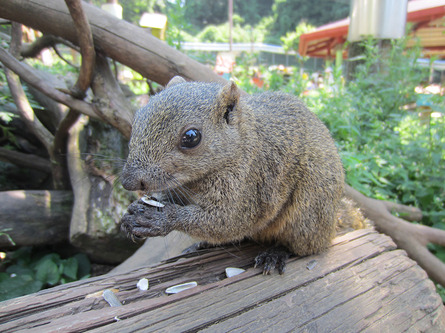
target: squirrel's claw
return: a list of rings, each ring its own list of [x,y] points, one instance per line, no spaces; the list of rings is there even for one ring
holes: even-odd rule
[[[132,241],[144,239],[148,237],[163,236],[167,235],[172,229],[173,225],[168,223],[167,209],[155,206],[146,205],[141,201],[139,200],[134,202],[128,207],[127,211],[121,219],[121,230],[125,232],[130,239],[131,237]]]
[[[286,265],[286,261],[289,257],[290,253],[286,248],[279,246],[273,247],[269,249],[258,254],[255,259],[255,263],[254,267],[263,265],[263,275],[267,275],[272,274],[276,266],[280,275],[284,273]]]

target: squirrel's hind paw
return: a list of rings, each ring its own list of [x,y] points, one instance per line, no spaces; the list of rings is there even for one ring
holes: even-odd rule
[[[186,248],[180,253],[183,254],[188,254],[197,252],[200,250],[216,247],[217,246],[207,243],[209,242],[203,241],[201,242],[197,242]]]
[[[284,247],[280,246],[276,246],[271,248],[270,248],[265,251],[261,252],[256,256],[255,261],[255,267],[263,265],[263,275],[270,275],[274,270],[276,266],[280,275],[281,275],[285,272],[286,261],[289,257],[291,253]]]

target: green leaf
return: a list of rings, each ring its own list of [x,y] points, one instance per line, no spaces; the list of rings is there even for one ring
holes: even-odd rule
[[[9,274],[22,275],[27,275],[32,276],[34,275],[34,271],[31,268],[22,266],[20,265],[10,265],[6,270],[6,272]]]
[[[84,253],[79,253],[72,257],[75,258],[77,260],[78,264],[78,268],[77,277],[80,279],[84,277],[89,275],[91,270],[91,265],[87,255],[83,254]]]
[[[64,261],[63,275],[73,280],[76,280],[77,278],[78,266],[79,264],[76,258],[72,257],[65,260]]]
[[[60,275],[58,266],[49,258],[46,258],[46,260],[41,260],[36,266],[36,278],[40,281],[45,284],[54,285],[58,283],[60,279]]]
[[[19,249],[12,254],[12,259],[17,261],[18,264],[25,265],[29,264],[31,262],[32,248],[33,247],[23,247]]]
[[[25,275],[18,275],[14,277],[8,276],[8,273],[0,273],[0,301],[2,301],[13,298],[36,292],[42,289],[43,285],[42,281],[34,280],[31,276]]]

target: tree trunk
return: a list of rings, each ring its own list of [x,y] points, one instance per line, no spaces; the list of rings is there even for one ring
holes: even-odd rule
[[[135,200],[135,194],[125,191],[120,184],[115,183],[115,179],[122,166],[122,159],[127,155],[127,142],[116,129],[102,122],[83,117],[70,129],[70,137],[68,145],[68,167],[75,198],[69,236],[71,243],[89,255],[96,262],[116,264],[122,262],[132,254],[140,245],[130,242],[120,230],[118,223],[129,202]]]

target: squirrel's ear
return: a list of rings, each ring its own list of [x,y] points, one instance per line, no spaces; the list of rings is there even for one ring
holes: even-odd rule
[[[166,88],[168,88],[180,83],[184,83],[186,82],[185,79],[179,76],[174,76],[168,83],[165,87]]]
[[[240,93],[238,88],[236,84],[232,81],[230,81],[222,88],[219,94],[219,99],[224,102],[223,103],[227,105],[232,104],[237,104],[240,96]]]
[[[219,104],[220,102],[220,108],[224,113],[224,117],[227,122],[229,122],[229,117],[235,108],[238,103],[240,96],[240,92],[237,86],[234,82],[231,81],[225,85],[221,90],[218,96]]]

